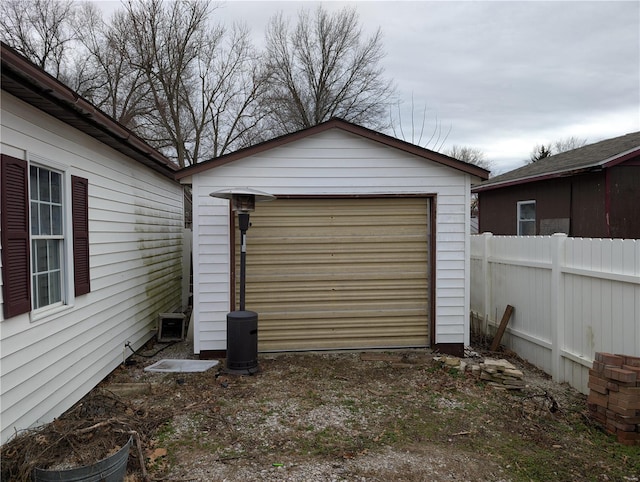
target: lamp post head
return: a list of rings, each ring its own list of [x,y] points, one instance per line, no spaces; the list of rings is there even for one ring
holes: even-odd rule
[[[255,202],[264,202],[274,200],[276,197],[268,193],[249,188],[231,188],[210,193],[211,197],[226,199],[231,201],[232,210],[241,213],[247,213],[255,211]]]

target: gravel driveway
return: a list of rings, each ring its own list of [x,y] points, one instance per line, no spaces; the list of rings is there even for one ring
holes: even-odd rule
[[[180,481],[406,481],[640,480],[640,447],[621,447],[587,418],[585,397],[565,385],[554,384],[548,377],[518,358],[505,353],[492,355],[506,358],[524,372],[525,387],[520,390],[496,390],[468,369],[484,360],[482,354],[463,360],[469,364],[465,372],[449,367],[427,350],[259,355],[260,372],[253,376],[231,376],[220,372],[220,366],[201,373],[150,373],[142,368],[164,358],[195,358],[187,342],[171,346],[158,353],[156,345],[132,358],[135,363],[120,366],[104,382],[50,428],[58,439],[79,434],[86,438],[78,444],[97,454],[92,443],[108,438],[107,433],[88,434],[84,426],[105,426],[116,432],[137,432],[141,450],[133,449],[129,460],[127,481],[143,481],[142,457],[147,480]],[[3,464],[9,461],[3,446]]]

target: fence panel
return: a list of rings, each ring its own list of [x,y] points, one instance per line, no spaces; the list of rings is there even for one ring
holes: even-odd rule
[[[640,244],[636,240],[568,238],[564,235],[526,237],[508,236],[496,236],[486,233],[472,237],[471,250],[471,308],[473,316],[482,320],[478,327],[487,335],[492,335],[507,304],[514,306],[515,310],[502,343],[524,358],[553,376],[559,382],[566,382],[587,394],[588,369],[592,364],[595,352],[609,352],[640,356]]]

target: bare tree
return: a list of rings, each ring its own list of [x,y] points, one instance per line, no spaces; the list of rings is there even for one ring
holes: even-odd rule
[[[567,151],[582,147],[587,144],[588,140],[585,138],[579,138],[574,136],[570,136],[565,138],[559,139],[553,142],[552,146],[552,150],[554,154],[556,154]]]
[[[88,54],[82,78],[76,82],[78,92],[119,122],[135,131],[139,128],[140,119],[151,114],[153,106],[149,95],[150,91],[144,73],[131,64],[127,47],[130,25],[125,11],[118,11],[114,13],[109,24],[105,23],[99,10],[94,3],[85,2],[80,8],[76,31],[76,36]]]
[[[1,3],[1,19],[3,40],[48,72],[126,126],[136,129],[134,119],[139,117],[145,96],[144,78],[140,71],[132,69],[124,47],[129,33],[122,25],[122,13],[115,13],[112,26],[105,24],[100,11],[94,3],[81,3],[68,0],[8,0]],[[143,112],[149,113],[150,103],[145,101]]]
[[[228,33],[225,44],[220,46],[210,45],[211,50],[207,55],[212,62],[212,69],[208,78],[204,77],[202,89],[210,125],[204,138],[210,156],[217,157],[231,150],[254,144],[265,139],[259,134],[258,127],[267,115],[261,110],[259,101],[265,95],[268,75],[259,56],[255,51],[250,41],[250,33],[246,26],[234,25]]]
[[[474,147],[453,145],[452,147],[445,151],[445,154],[456,159],[481,167],[487,170],[491,170],[493,162],[487,159],[485,153],[480,149]]]
[[[249,33],[246,27],[234,26],[228,29],[212,23],[214,9],[209,1],[191,0],[168,2],[161,0],[127,0],[107,24],[95,4],[81,4],[66,0],[7,0],[1,3],[3,39],[48,72],[57,77],[111,116],[134,131],[181,166],[193,164],[205,158],[218,156],[262,139],[255,133],[264,116],[258,100],[265,92],[266,69],[249,41]]]
[[[422,113],[422,117],[420,121],[419,133],[417,132],[418,128],[416,124],[415,109],[415,104],[412,96],[411,102],[409,136],[405,135],[405,129],[400,100],[396,104],[396,112],[395,116],[390,106],[389,113],[390,126],[393,136],[411,143],[417,145],[437,151],[441,150],[451,131],[451,125],[445,134],[441,124],[436,115],[433,129],[430,134],[425,133],[427,118],[427,108],[425,104]],[[429,135],[428,139],[425,137]]]
[[[348,121],[379,129],[384,127],[384,118],[389,100],[394,90],[391,82],[384,79],[380,62],[384,56],[380,30],[365,40],[355,9],[346,8],[332,15],[322,7],[318,7],[312,15],[304,9],[299,12],[296,26],[291,29],[281,14],[274,16],[271,20],[266,33],[267,47],[266,57],[270,75],[269,90],[265,105],[268,111],[274,134],[290,132],[315,125],[334,117],[340,117]]]
[[[467,146],[462,146],[454,145],[443,153],[454,158],[468,163],[473,164],[490,171],[493,165],[493,161],[487,159],[485,154],[481,149]],[[477,193],[471,193],[470,213],[471,217],[478,217],[478,197]]]
[[[69,0],[3,0],[0,4],[0,24],[2,40],[49,73],[57,78],[62,77],[70,44],[74,39],[74,33],[71,27],[75,13],[73,1]]]
[[[492,168],[493,162],[487,159],[485,154],[481,149],[467,146],[462,146],[454,145],[443,153],[454,158],[468,163],[473,164],[490,171]],[[478,216],[478,197],[477,193],[472,193],[471,195],[470,214],[473,218]]]
[[[130,0],[125,4],[127,20],[122,23],[128,33],[127,40],[128,55],[132,65],[144,75],[154,106],[154,110],[140,127],[143,137],[153,141],[156,147],[164,151],[171,151],[180,167],[193,163],[193,159],[189,154],[188,145],[192,144],[198,133],[188,125],[189,115],[184,100],[193,96],[197,88],[196,71],[199,50],[205,47],[206,23],[209,6],[209,2],[174,2],[168,5],[159,0],[136,1]],[[219,32],[215,32],[212,41],[218,43]]]
[[[544,144],[537,144],[531,153],[529,163],[537,162],[542,159],[584,146],[588,142],[586,138],[580,138],[573,136],[559,139],[546,145]]]
[[[235,148],[242,147],[260,118],[257,108],[257,98],[263,93],[264,77],[257,65],[257,58],[249,41],[249,31],[245,28],[235,27],[229,31],[219,25],[211,26],[210,19],[212,9],[209,1],[191,0],[170,3],[159,0],[129,0],[125,7],[127,16],[126,29],[128,53],[131,65],[144,74],[154,109],[138,127],[143,136],[176,161],[181,167],[197,163],[204,157],[215,157]]]

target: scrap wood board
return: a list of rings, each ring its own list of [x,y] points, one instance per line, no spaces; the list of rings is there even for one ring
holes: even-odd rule
[[[490,348],[491,351],[495,351],[499,348],[500,342],[505,331],[513,311],[514,311],[514,307],[510,305],[507,305],[498,329],[494,338],[492,344]]]

